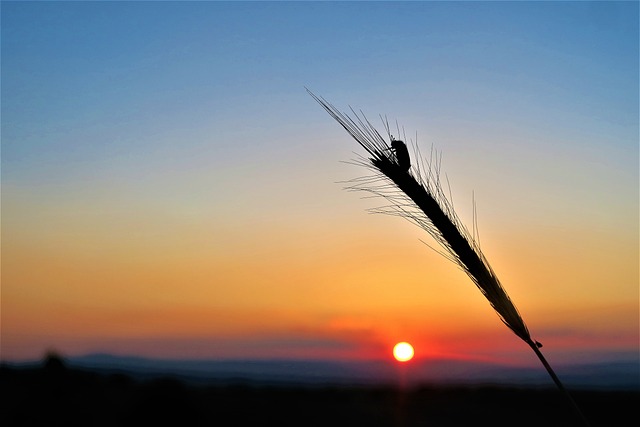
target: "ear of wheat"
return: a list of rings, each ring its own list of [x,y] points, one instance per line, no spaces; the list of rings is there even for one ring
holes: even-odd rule
[[[432,150],[429,160],[425,162],[416,143],[414,149],[415,163],[409,167],[394,152],[391,145],[396,141],[392,135],[387,121],[382,119],[389,143],[363,115],[351,110],[353,117],[341,112],[323,98],[317,96],[307,89],[309,94],[367,151],[369,157],[360,157],[354,163],[372,170],[373,175],[352,180],[349,189],[369,192],[386,199],[390,204],[373,210],[376,212],[402,216],[425,230],[443,249],[440,253],[464,271],[487,299],[503,323],[532,348],[559,389],[564,393],[583,422],[588,425],[586,419],[541,352],[542,344],[532,339],[527,327],[516,307],[507,294],[481,250],[476,232],[470,233],[456,214],[451,201],[444,192],[440,176],[440,159]]]

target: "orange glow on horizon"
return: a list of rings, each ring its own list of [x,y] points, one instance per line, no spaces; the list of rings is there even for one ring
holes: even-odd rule
[[[320,221],[315,228],[293,222],[248,233],[243,228],[194,223],[173,230],[147,224],[138,230],[125,223],[120,231],[82,223],[61,223],[41,235],[28,226],[3,229],[2,314],[2,358],[13,359],[40,357],[47,348],[56,347],[63,353],[117,352],[159,357],[292,358],[389,359],[389,349],[402,337],[420,349],[414,358],[499,358],[501,353],[529,356],[527,348],[501,322],[479,291],[457,267],[429,250],[416,239],[421,232],[410,224],[383,217],[366,217],[360,223],[331,228]],[[535,338],[550,348],[635,348],[637,341],[637,272],[624,267],[632,262],[612,255],[602,256],[602,243],[584,246],[578,253],[543,247],[556,237],[524,231],[488,241],[486,253]],[[616,293],[601,285],[604,277],[611,278],[607,265],[616,267]],[[573,296],[574,302],[557,297],[558,283]],[[571,263],[570,253],[597,269],[584,269],[585,263]],[[563,270],[557,273],[557,259],[563,259]]]

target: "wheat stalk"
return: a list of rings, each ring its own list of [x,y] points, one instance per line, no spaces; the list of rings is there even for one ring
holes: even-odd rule
[[[359,157],[354,163],[372,170],[372,175],[350,181],[348,189],[368,192],[386,199],[390,204],[372,211],[404,217],[426,231],[443,249],[440,253],[464,271],[487,299],[503,323],[521,339],[531,347],[559,389],[563,392],[578,415],[587,426],[588,422],[541,352],[542,344],[532,339],[529,331],[516,307],[509,297],[481,250],[477,234],[469,232],[457,215],[450,198],[444,193],[440,173],[440,158],[432,149],[428,162],[424,160],[417,145],[413,145],[416,162],[407,169],[392,148],[396,139],[391,135],[388,120],[382,119],[389,143],[366,118],[362,112],[358,114],[351,109],[354,118],[338,110],[323,98],[317,96],[307,89],[309,94],[365,149],[370,157]]]

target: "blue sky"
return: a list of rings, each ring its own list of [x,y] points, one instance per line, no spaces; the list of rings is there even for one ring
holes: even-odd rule
[[[136,155],[153,161],[154,153],[191,162],[200,158],[203,150],[221,160],[245,162],[255,156],[272,161],[294,163],[301,150],[312,156],[326,149],[311,140],[313,135],[326,131],[325,121],[302,89],[305,85],[340,106],[353,105],[370,115],[391,114],[437,145],[448,145],[444,138],[469,138],[463,145],[483,145],[471,128],[492,132],[499,126],[506,137],[523,129],[539,133],[536,150],[544,150],[558,143],[547,140],[546,133],[577,139],[574,149],[585,149],[606,139],[610,149],[635,147],[638,110],[637,3],[563,3],[306,3],[78,3],[3,4],[3,158],[8,182],[15,173],[38,181],[48,171],[65,182],[79,180],[103,166]]]
[[[357,147],[305,92],[305,86],[342,109],[361,109],[375,123],[380,113],[398,122],[427,149],[433,144],[440,151],[461,218],[469,220],[471,193],[475,194],[485,250],[508,278],[525,277],[514,290],[534,317],[553,319],[539,326],[560,337],[580,328],[580,322],[548,313],[565,310],[564,301],[552,298],[558,279],[548,279],[562,266],[567,295],[574,295],[582,323],[637,301],[638,217],[638,2],[215,2],[2,2],[2,170],[3,308],[14,305],[18,314],[37,303],[50,308],[68,296],[79,306],[136,305],[105,285],[92,296],[78,283],[126,267],[133,272],[117,279],[134,289],[147,279],[135,262],[172,266],[176,258],[185,264],[164,273],[167,289],[181,288],[184,294],[158,292],[148,304],[196,303],[206,273],[189,278],[199,285],[185,286],[175,271],[200,271],[221,246],[240,259],[259,259],[279,267],[285,258],[301,271],[341,269],[330,261],[350,240],[400,238],[416,244],[416,230],[387,218],[370,219],[362,210],[376,205],[341,190],[335,182],[357,176],[361,172],[339,162],[352,158]],[[272,301],[237,277],[237,293],[209,296],[230,310],[261,309]],[[301,295],[292,294],[293,284],[275,290],[284,308],[318,300],[318,318],[333,310],[320,282]],[[31,277],[27,267],[38,261],[57,265],[38,278]],[[70,274],[69,265],[90,265],[82,279]],[[626,334],[638,327],[626,317],[617,324]],[[3,320],[3,327],[19,331],[16,319],[19,314]],[[545,298],[554,299],[547,309],[542,309]],[[608,289],[600,285],[614,275]],[[282,248],[273,249],[274,234]]]

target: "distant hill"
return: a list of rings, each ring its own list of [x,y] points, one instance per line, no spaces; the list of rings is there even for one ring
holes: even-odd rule
[[[91,354],[86,356],[71,357],[66,360],[69,366],[105,372],[120,372],[141,379],[163,376],[177,377],[189,383],[246,383],[316,385],[397,385],[402,381],[411,386],[428,384],[439,385],[470,385],[489,384],[519,386],[554,386],[543,367],[523,368],[481,362],[438,359],[401,365],[390,361],[319,361],[297,360],[172,360],[117,356],[106,354]],[[614,362],[567,366],[557,366],[556,371],[566,385],[571,388],[640,390],[640,365],[638,360],[623,360]]]

